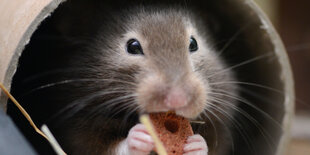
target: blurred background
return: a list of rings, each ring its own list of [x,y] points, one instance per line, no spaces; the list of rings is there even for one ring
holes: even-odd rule
[[[310,85],[310,68],[309,70],[310,64],[310,0],[255,0],[261,7],[269,17],[272,22],[279,33],[286,47],[292,67],[295,81],[296,101],[296,116],[293,121],[292,131],[292,140],[288,149],[287,155],[310,155]]]

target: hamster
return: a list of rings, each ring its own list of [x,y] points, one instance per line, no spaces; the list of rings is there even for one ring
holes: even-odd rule
[[[179,115],[192,120],[200,120],[206,123],[193,125],[195,135],[188,138],[188,142],[183,149],[186,154],[200,154],[219,155],[228,153],[231,146],[229,134],[223,127],[222,120],[215,115],[222,112],[233,115],[232,109],[221,103],[237,104],[237,102],[223,93],[228,92],[233,95],[237,95],[237,85],[231,83],[215,84],[227,81],[234,81],[234,73],[230,70],[225,70],[226,64],[212,47],[212,40],[208,38],[208,33],[195,14],[181,7],[148,7],[138,6],[134,8],[109,14],[101,14],[103,22],[95,23],[96,27],[90,30],[91,37],[81,41],[76,41],[82,31],[77,24],[72,26],[73,31],[69,37],[59,33],[64,39],[43,36],[33,39],[40,43],[40,47],[33,47],[29,46],[27,50],[45,51],[45,54],[39,54],[40,60],[33,60],[33,65],[39,62],[44,66],[42,70],[37,70],[29,68],[23,69],[30,75],[40,74],[22,82],[26,83],[24,90],[14,91],[21,102],[39,124],[47,123],[66,153],[71,154],[133,154],[146,155],[152,152],[154,145],[144,126],[139,123],[139,115],[143,113],[174,111]],[[24,58],[30,53],[25,51]],[[17,75],[14,81],[19,81]],[[24,97],[23,92],[28,92]],[[66,29],[64,25],[60,29]]]

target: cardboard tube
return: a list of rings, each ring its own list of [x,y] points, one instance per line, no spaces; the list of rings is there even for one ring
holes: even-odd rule
[[[200,9],[200,12],[207,14],[204,10],[208,7],[213,9],[213,13],[217,14],[227,22],[231,22],[231,25],[238,26],[246,25],[246,23],[251,23],[243,33],[244,38],[248,39],[249,43],[246,45],[253,56],[258,56],[269,52],[276,57],[271,61],[265,60],[256,65],[268,69],[262,76],[263,80],[269,81],[270,86],[278,88],[283,95],[271,96],[271,102],[281,108],[275,110],[271,105],[264,107],[263,111],[276,111],[274,116],[280,124],[283,130],[281,131],[272,131],[273,133],[282,132],[278,137],[274,137],[277,141],[277,147],[274,152],[278,155],[284,154],[288,144],[290,129],[290,123],[293,117],[294,105],[294,85],[289,61],[284,47],[280,38],[270,22],[265,15],[252,0],[224,0],[210,1],[201,0],[197,2],[197,9]],[[33,33],[44,19],[52,13],[64,0],[13,0],[2,0],[0,3],[0,80],[6,88],[10,89],[13,76],[17,69],[18,61],[21,54],[24,48],[29,42]],[[6,110],[7,97],[2,92],[0,95],[0,107]]]

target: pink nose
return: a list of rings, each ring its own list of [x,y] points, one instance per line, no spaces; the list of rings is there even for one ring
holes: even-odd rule
[[[164,99],[164,104],[169,108],[175,109],[183,107],[187,105],[187,100],[188,102],[187,96],[183,90],[179,88],[174,88],[169,91],[167,95],[165,101]]]

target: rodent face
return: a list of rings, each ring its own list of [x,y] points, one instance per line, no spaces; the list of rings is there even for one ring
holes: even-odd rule
[[[225,110],[226,106],[215,103],[218,99],[233,103],[232,99],[220,94],[218,91],[230,92],[234,95],[236,86],[232,84],[215,85],[212,83],[231,81],[234,79],[231,70],[223,71],[226,66],[211,48],[204,35],[200,33],[191,20],[186,14],[173,10],[174,11],[152,12],[144,12],[130,18],[129,22],[124,20],[125,26],[123,33],[117,36],[113,35],[117,40],[110,45],[111,52],[103,55],[104,60],[105,76],[112,77],[117,79],[129,81],[132,84],[119,83],[120,87],[126,89],[126,92],[131,92],[134,97],[134,106],[142,113],[173,111],[182,116],[193,119],[209,110],[208,104],[213,103]],[[192,52],[190,50],[190,43],[192,37],[197,41],[198,49]],[[126,47],[132,43],[133,47]]]
[[[206,108],[208,95],[210,91],[209,82],[201,72],[195,71],[203,59],[216,59],[205,44],[205,40],[198,34],[190,22],[185,18],[180,15],[172,14],[159,14],[140,17],[138,21],[134,22],[134,26],[122,39],[119,45],[120,54],[115,57],[120,65],[135,66],[139,68],[135,76],[137,85],[135,92],[136,96],[136,103],[143,112],[151,112],[174,111],[178,114],[188,118],[195,118]],[[132,41],[132,38],[139,42],[143,51],[133,54],[127,51],[128,41]],[[191,37],[197,41],[198,49],[192,52],[189,49]]]

